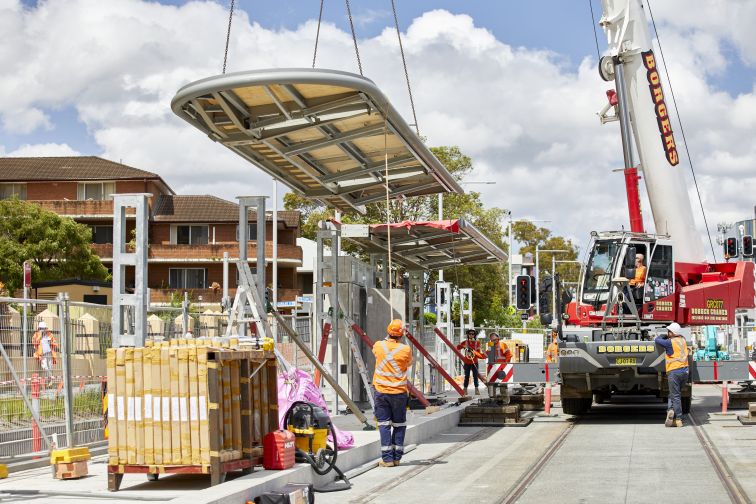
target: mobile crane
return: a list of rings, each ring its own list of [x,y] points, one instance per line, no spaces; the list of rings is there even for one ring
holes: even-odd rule
[[[631,230],[592,233],[589,258],[583,272],[576,298],[566,305],[560,326],[559,361],[562,407],[566,414],[583,414],[590,408],[594,400],[601,402],[614,394],[653,394],[663,398],[667,395],[664,354],[651,340],[674,320],[684,326],[733,324],[736,309],[754,307],[754,264],[749,262],[712,263],[707,261],[702,240],[696,228],[683,174],[666,94],[662,86],[660,66],[653,50],[648,25],[641,0],[602,0],[603,14],[600,23],[608,38],[609,54],[600,59],[599,72],[604,81],[614,81],[615,89],[607,92],[609,102],[600,115],[602,123],[619,121],[625,165],[624,171]],[[639,194],[639,168],[645,182],[656,234],[645,232]],[[642,278],[636,279],[636,255],[642,255],[647,270]],[[691,394],[689,385],[683,392],[683,411],[689,412]],[[634,152],[641,164],[634,164]]]

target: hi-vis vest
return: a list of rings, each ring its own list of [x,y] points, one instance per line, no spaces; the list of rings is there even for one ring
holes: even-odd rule
[[[672,344],[673,355],[669,355],[665,352],[666,373],[668,373],[674,370],[684,368],[688,368],[688,356],[689,354],[685,340],[683,337],[675,337],[670,340]]]
[[[406,345],[392,340],[390,338],[375,343],[373,347],[373,351],[376,361],[375,371],[373,377],[373,385],[378,393],[393,394],[406,393],[408,389],[407,384],[407,370],[411,363],[412,357],[410,348]]]

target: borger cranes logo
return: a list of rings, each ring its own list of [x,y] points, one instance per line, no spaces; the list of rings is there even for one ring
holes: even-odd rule
[[[661,134],[662,142],[668,162],[673,166],[679,164],[679,159],[672,130],[671,121],[665,101],[660,78],[653,52],[649,50],[641,53],[644,65],[647,70],[647,78],[652,99],[655,105],[655,109],[659,130]]]

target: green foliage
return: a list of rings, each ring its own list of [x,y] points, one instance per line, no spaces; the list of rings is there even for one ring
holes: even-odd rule
[[[530,222],[513,222],[513,238],[524,245],[520,249],[521,254],[532,253],[535,260],[536,246],[541,250],[563,250],[568,252],[562,253],[539,252],[539,270],[542,278],[545,274],[552,274],[552,257],[557,261],[573,261],[578,259],[578,247],[569,240],[559,236],[553,236],[547,228],[537,226]],[[563,282],[574,282],[578,281],[581,266],[576,262],[571,263],[556,263],[556,270],[560,275]]]
[[[436,325],[437,321],[437,317],[435,313],[429,312],[425,312],[424,315],[424,320],[426,325]]]
[[[0,280],[6,284],[10,293],[23,286],[23,262],[29,260],[32,266],[32,278],[36,281],[72,279],[105,280],[108,274],[100,259],[95,255],[91,246],[92,240],[91,229],[87,226],[43,209],[38,205],[13,198],[0,201]]]

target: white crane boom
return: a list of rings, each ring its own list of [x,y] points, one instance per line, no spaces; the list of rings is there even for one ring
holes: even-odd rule
[[[676,260],[680,262],[706,262],[702,238],[695,225],[692,209],[673,132],[669,106],[661,82],[661,69],[653,51],[646,17],[641,0],[602,0],[603,16],[600,22],[607,36],[610,55],[615,64],[621,64],[624,76],[624,92],[636,147],[645,181],[656,233],[669,235],[674,242]],[[614,70],[602,67],[602,72]]]

